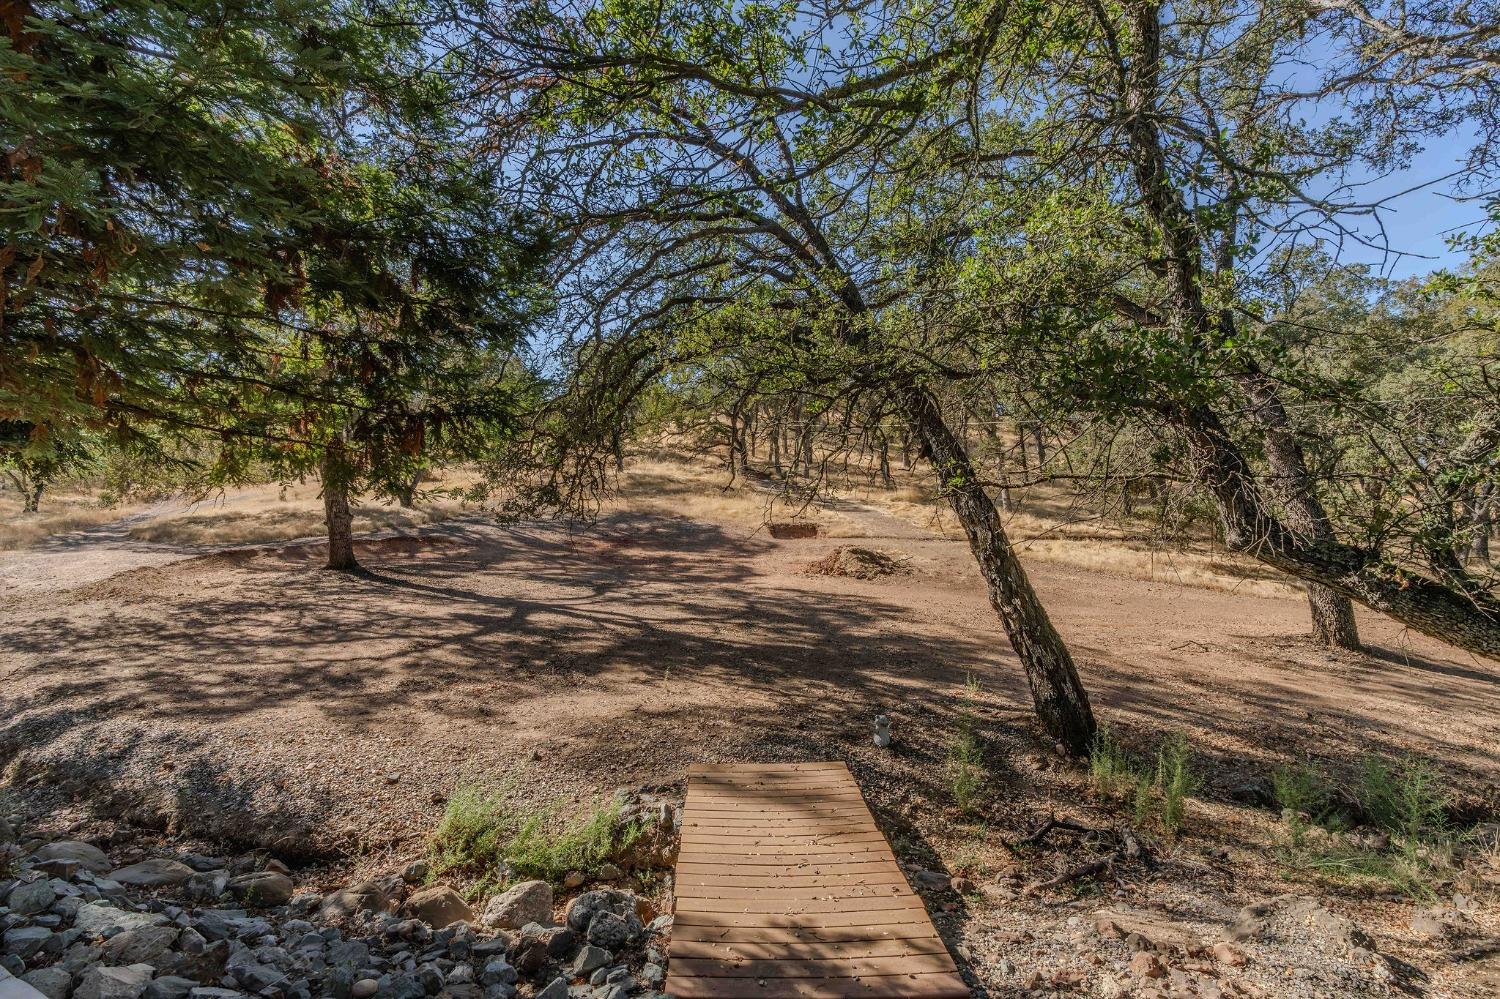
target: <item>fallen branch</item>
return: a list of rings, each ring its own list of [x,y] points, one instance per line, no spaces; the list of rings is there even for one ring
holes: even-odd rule
[[[1026,894],[1030,895],[1062,885],[1081,878],[1090,877],[1108,870],[1116,863],[1126,859],[1123,853],[1118,851],[1105,857],[1072,868],[1052,878],[1029,886],[1026,890]]]
[[[1012,851],[1021,847],[1039,845],[1046,837],[1051,832],[1058,829],[1084,834],[1098,834],[1099,830],[1084,826],[1065,819],[1059,819],[1053,814],[1034,831],[1026,837],[1011,844],[1007,844]]]

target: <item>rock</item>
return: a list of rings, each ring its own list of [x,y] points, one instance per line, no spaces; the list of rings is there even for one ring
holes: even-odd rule
[[[52,906],[58,895],[48,879],[44,878],[33,882],[21,884],[12,889],[6,899],[6,903],[12,911],[20,915],[32,915],[44,912]]]
[[[90,935],[100,935],[112,928],[127,930],[141,927],[162,925],[168,921],[163,914],[130,912],[99,902],[91,902],[81,906],[75,916],[74,927]]]
[[[1214,958],[1218,963],[1233,967],[1240,967],[1245,965],[1248,959],[1243,950],[1234,944],[1227,942],[1221,942],[1214,945],[1213,950]]]
[[[665,970],[660,966],[654,963],[646,963],[642,968],[638,977],[641,984],[653,989],[660,988],[665,981]]]
[[[509,929],[519,929],[530,923],[547,924],[551,922],[553,902],[553,891],[546,881],[534,880],[520,883],[501,894],[490,899],[485,908],[482,920],[483,925],[494,928]]]
[[[96,966],[84,972],[73,995],[73,999],[140,999],[151,980],[154,969],[148,965],[139,964],[126,967],[112,967]]]
[[[441,928],[460,921],[473,921],[473,911],[459,894],[449,885],[437,885],[412,893],[402,906],[402,913],[410,918],[418,919],[431,926]]]
[[[230,874],[226,869],[195,873],[185,883],[184,891],[191,898],[202,901],[211,901],[216,899],[228,889]]]
[[[569,999],[568,983],[566,978],[558,977],[545,987],[536,993],[535,999]]]
[[[177,928],[170,926],[144,926],[122,932],[110,938],[104,945],[104,955],[106,960],[113,964],[156,964],[169,951],[179,935]]]
[[[1238,942],[1266,937],[1275,937],[1278,924],[1284,923],[1287,938],[1305,939],[1312,937],[1350,949],[1376,950],[1376,944],[1365,931],[1350,920],[1324,908],[1318,900],[1310,897],[1285,895],[1277,898],[1247,906],[1240,910],[1229,932],[1230,940]]]
[[[565,890],[572,890],[582,886],[587,880],[586,876],[579,872],[569,872],[564,879],[562,885]]]
[[[147,987],[143,995],[143,999],[186,999],[199,984],[187,978],[168,975],[154,979]]]
[[[961,877],[952,879],[951,886],[954,891],[961,895],[965,895],[972,894],[975,890],[975,885],[971,880]]]
[[[945,890],[951,887],[952,882],[950,876],[940,871],[920,869],[913,874],[919,886],[937,890]]]
[[[613,960],[613,956],[608,950],[586,943],[576,956],[572,966],[573,976],[582,977],[588,975],[597,969],[609,965]]]
[[[1123,939],[1131,950],[1157,950],[1187,953],[1201,949],[1202,943],[1197,933],[1191,928],[1175,921],[1160,912],[1118,905],[1094,912],[1092,918],[1094,928],[1099,935],[1108,939]]]
[[[96,874],[104,874],[111,870],[113,865],[106,854],[95,846],[79,841],[59,841],[42,846],[31,855],[36,860],[42,862],[58,862],[75,864]]]
[[[631,936],[629,927],[625,919],[608,910],[602,910],[594,914],[588,925],[587,936],[588,943],[610,950],[618,950],[627,943]]]
[[[1423,909],[1416,912],[1411,918],[1410,927],[1415,933],[1427,938],[1444,938],[1450,933],[1449,923],[1443,919],[1441,912],[1430,909]]]
[[[180,885],[195,874],[193,868],[172,859],[150,859],[113,871],[108,875],[110,879],[129,886],[149,888]]]
[[[272,907],[286,904],[291,898],[294,888],[292,880],[286,875],[276,871],[267,870],[239,875],[231,878],[228,883],[228,889],[235,898],[250,905],[265,907]]]
[[[349,994],[356,999],[365,999],[376,995],[379,989],[379,982],[375,979],[365,978],[354,982]]]
[[[1161,960],[1154,954],[1148,951],[1138,951],[1132,958],[1130,962],[1130,969],[1133,974],[1142,977],[1154,979],[1166,977],[1167,971]]]
[[[402,878],[406,883],[414,885],[424,882],[430,874],[430,866],[426,860],[419,859],[407,865],[403,871]]]
[[[57,966],[32,970],[20,977],[25,982],[48,999],[66,999],[72,987],[72,975]],[[0,989],[2,995],[4,989]]]
[[[54,935],[51,929],[39,926],[22,926],[6,931],[3,936],[3,950],[5,954],[17,956],[24,961],[37,953]]]
[[[495,985],[513,985],[519,977],[517,970],[508,962],[498,958],[485,963],[480,975],[480,982],[488,986]]]
[[[371,881],[357,883],[330,895],[324,899],[318,911],[320,921],[342,921],[350,918],[362,911],[388,912],[393,910],[392,900],[377,882]]]
[[[615,864],[606,862],[600,866],[597,876],[599,880],[609,882],[621,880],[624,876],[623,871]]]

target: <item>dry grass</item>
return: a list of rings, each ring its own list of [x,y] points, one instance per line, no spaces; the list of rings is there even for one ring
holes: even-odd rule
[[[774,521],[803,521],[815,524],[823,537],[856,537],[862,535],[849,518],[825,507],[778,494],[772,483],[758,484],[738,475],[732,483],[723,465],[708,465],[671,454],[662,452],[631,460],[620,480],[616,494],[605,503],[602,513],[626,511],[687,518],[732,525],[755,531]]]
[[[275,543],[297,538],[321,536],[325,530],[322,502],[316,481],[282,486],[271,484],[250,486],[223,492],[181,510],[150,519],[132,528],[129,535],[141,541],[187,545],[233,545]],[[389,501],[359,501],[354,510],[355,533],[407,529],[451,519],[472,512],[466,505],[446,497],[434,497],[419,501],[413,508],[403,508]]]
[[[8,489],[0,492],[0,551],[35,546],[50,537],[98,526],[133,512],[133,508],[104,506],[93,491],[68,489],[44,492],[39,513],[22,513],[22,500],[19,493]]]

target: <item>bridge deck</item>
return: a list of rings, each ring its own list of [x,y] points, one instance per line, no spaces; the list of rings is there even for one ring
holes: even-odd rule
[[[911,891],[845,764],[834,762],[772,765],[700,765],[691,767],[676,872],[676,905],[666,992],[677,999],[896,997],[966,999],[970,995],[918,896]]]

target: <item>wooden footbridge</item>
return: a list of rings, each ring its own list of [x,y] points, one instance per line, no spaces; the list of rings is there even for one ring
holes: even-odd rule
[[[666,992],[677,999],[908,997],[966,999],[970,994],[920,900],[910,889],[847,767],[841,763],[697,766],[690,768],[676,878],[676,905]]]

